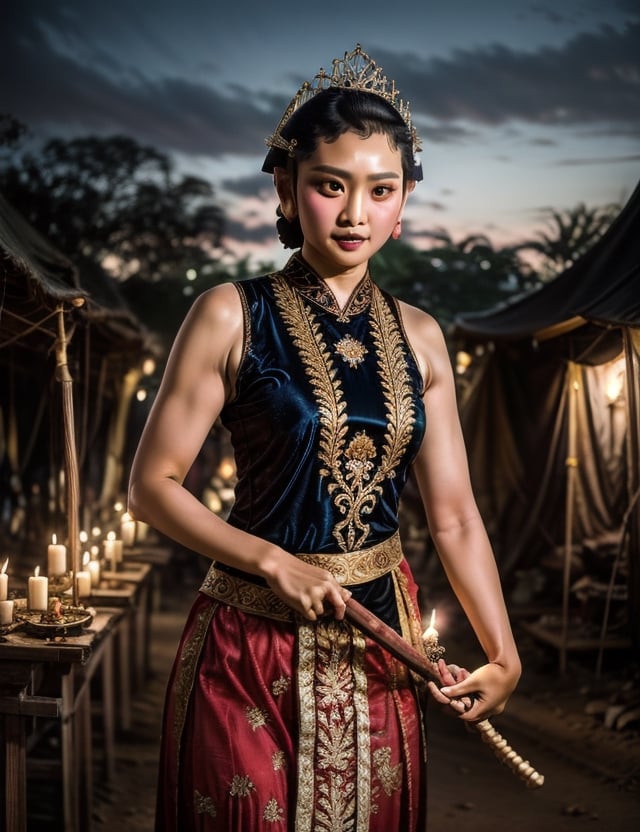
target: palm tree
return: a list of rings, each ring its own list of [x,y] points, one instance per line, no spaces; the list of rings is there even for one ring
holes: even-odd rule
[[[540,268],[542,279],[551,279],[570,266],[580,257],[585,254],[606,231],[621,209],[621,204],[614,203],[589,209],[583,202],[572,209],[559,211],[549,208],[543,209],[542,214],[547,223],[547,230],[538,231],[534,239],[525,241],[517,246],[519,251],[530,250],[536,252],[541,258]]]

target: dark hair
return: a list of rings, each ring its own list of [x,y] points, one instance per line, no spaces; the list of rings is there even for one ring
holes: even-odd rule
[[[295,158],[290,158],[288,151],[278,148],[270,148],[262,167],[263,171],[272,173],[277,166],[292,170],[294,183],[296,162],[311,157],[321,139],[331,143],[348,131],[353,131],[365,138],[375,133],[386,134],[393,148],[400,151],[405,181],[422,179],[420,168],[414,157],[414,141],[410,130],[394,107],[378,95],[346,88],[329,88],[318,93],[293,114],[282,130],[282,139],[296,139]],[[297,217],[291,224],[278,212],[277,228],[281,242],[288,248],[297,248],[302,245],[303,237]]]

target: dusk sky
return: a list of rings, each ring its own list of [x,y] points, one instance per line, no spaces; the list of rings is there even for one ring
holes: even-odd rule
[[[264,141],[300,84],[360,42],[411,103],[414,122],[422,139],[424,179],[412,196],[404,225],[404,238],[423,248],[429,244],[420,232],[442,226],[456,239],[470,233],[486,233],[497,244],[518,241],[542,226],[542,208],[569,209],[581,201],[593,206],[625,201],[640,178],[640,0],[440,0],[305,3],[289,0],[271,3],[240,0],[156,0],[10,0],[5,5],[0,46],[0,108],[25,122],[36,137],[125,134],[172,154],[179,169],[210,180],[228,221],[227,244],[232,251],[281,262],[284,255],[275,235],[272,179],[259,171],[265,151]]]

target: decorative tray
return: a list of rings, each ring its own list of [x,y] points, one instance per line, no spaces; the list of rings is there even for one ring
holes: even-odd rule
[[[38,611],[22,610],[16,612],[16,619],[24,624],[26,630],[33,635],[45,638],[50,638],[56,636],[78,634],[82,628],[89,625],[95,616],[95,610],[91,608],[63,606],[58,613]]]

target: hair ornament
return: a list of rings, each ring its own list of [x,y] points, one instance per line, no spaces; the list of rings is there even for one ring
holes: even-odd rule
[[[282,131],[289,120],[298,109],[320,92],[330,88],[351,89],[376,95],[388,102],[398,113],[404,122],[412,137],[414,156],[420,151],[420,142],[415,129],[412,124],[409,103],[401,98],[393,80],[389,81],[383,71],[365,51],[358,43],[352,52],[345,52],[344,57],[333,59],[332,70],[329,74],[322,67],[312,81],[306,81],[300,88],[286,109],[273,134],[264,141],[268,147],[284,150],[293,158],[297,142],[295,138],[289,139],[282,136]]]

